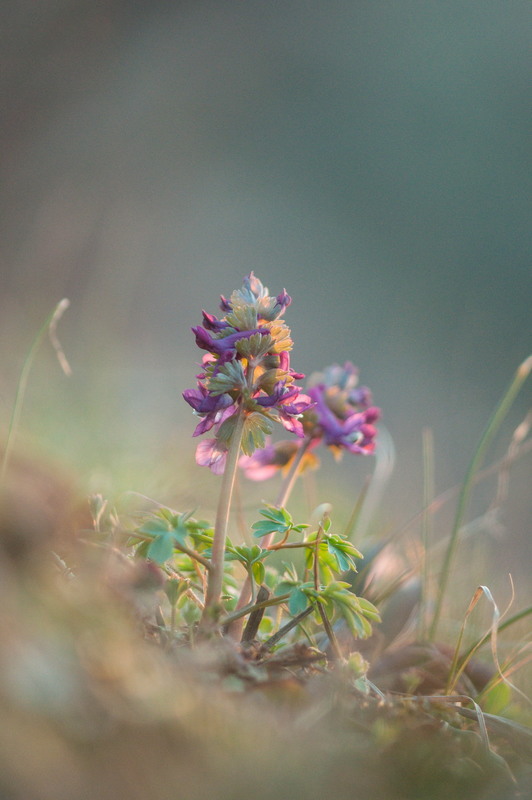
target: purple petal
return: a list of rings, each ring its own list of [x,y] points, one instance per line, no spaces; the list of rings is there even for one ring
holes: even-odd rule
[[[222,330],[225,328],[229,327],[229,323],[224,320],[220,320],[216,318],[216,316],[209,314],[204,310],[202,310],[203,320],[204,325],[207,330],[216,331]]]
[[[196,463],[201,466],[208,466],[214,474],[221,474],[224,472],[227,453],[226,449],[217,439],[206,439],[198,444],[196,451]]]

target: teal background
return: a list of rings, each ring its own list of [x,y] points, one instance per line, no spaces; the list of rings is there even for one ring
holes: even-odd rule
[[[197,354],[189,328],[199,322],[201,307],[215,313],[219,293],[229,294],[251,269],[277,294],[284,286],[294,299],[286,317],[294,337],[293,365],[307,373],[333,362],[353,361],[372,390],[397,449],[396,471],[380,504],[380,517],[387,530],[406,520],[422,503],[421,431],[426,425],[434,430],[437,491],[459,482],[492,408],[531,347],[530,127],[531,9],[529,2],[383,2],[379,0],[310,2],[47,1],[6,3],[3,7],[0,257],[0,424],[7,425],[21,362],[37,328],[61,297],[72,300],[58,331],[74,372],[70,381],[61,375],[49,348],[44,347],[32,377],[23,418],[24,432],[87,475],[95,489],[121,482],[139,490],[161,488],[154,476],[164,467],[168,476],[161,491],[171,497],[179,480],[186,500],[209,504],[210,481],[193,464],[192,419],[180,393],[193,384]],[[504,533],[487,533],[498,570],[518,569],[531,554],[528,526],[530,507],[526,462],[515,467]],[[353,501],[370,462],[344,460],[338,468],[326,459],[323,490]],[[492,457],[501,454],[529,405],[529,386],[518,399]],[[489,501],[492,484],[477,492],[478,511]]]

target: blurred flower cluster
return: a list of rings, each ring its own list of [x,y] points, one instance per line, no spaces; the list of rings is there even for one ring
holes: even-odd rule
[[[289,350],[293,347],[289,329],[281,318],[292,300],[285,290],[275,297],[269,295],[268,290],[254,274],[250,273],[244,280],[242,288],[234,292],[228,300],[222,296],[220,308],[225,314],[219,319],[203,310],[203,325],[193,328],[198,346],[206,352],[202,359],[202,371],[197,377],[197,388],[187,390],[182,394],[200,420],[193,435],[197,436],[212,430],[215,436],[200,442],[196,452],[197,464],[210,467],[217,474],[223,473],[228,449],[239,414],[245,416],[241,447],[248,458],[258,448],[264,447],[266,436],[273,432],[273,422],[279,422],[289,431],[300,437],[305,436],[301,416],[315,404],[294,382],[305,377],[290,368]]]
[[[380,409],[372,405],[372,394],[366,386],[358,386],[358,369],[349,361],[342,366],[335,364],[328,367],[321,373],[313,373],[308,380],[306,392],[313,404],[304,411],[301,421],[305,437],[301,442],[291,441],[282,441],[275,444],[267,443],[266,447],[249,457],[241,457],[240,465],[247,477],[253,480],[263,480],[272,476],[279,470],[289,466],[297,452],[303,447],[306,451],[301,468],[315,466],[319,463],[313,451],[318,445],[326,445],[338,459],[344,451],[356,454],[372,454],[375,448],[376,422],[380,416]]]

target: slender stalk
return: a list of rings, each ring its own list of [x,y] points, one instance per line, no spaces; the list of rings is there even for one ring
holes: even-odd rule
[[[355,533],[360,516],[371,481],[371,476],[368,475],[365,480],[361,490],[356,500],[351,514],[343,533],[344,538],[351,540]]]
[[[257,603],[250,603],[240,608],[229,614],[224,618],[220,620],[220,626],[225,627],[245,616],[251,611],[259,609],[282,604],[290,597],[290,593],[286,593],[282,595],[278,595],[263,602]]]
[[[460,485],[455,485],[436,496],[427,509],[422,509],[416,513],[402,525],[392,533],[387,542],[389,544],[403,536],[422,520],[425,513],[429,512],[434,515],[442,509],[450,500],[459,495],[461,487]],[[532,438],[522,444],[511,456],[507,454],[476,474],[473,479],[473,485],[478,484],[505,468],[506,465],[510,465],[529,454],[532,449]]]
[[[288,634],[291,630],[302,622],[306,617],[312,613],[314,609],[312,605],[309,605],[306,609],[295,616],[262,644],[262,648],[265,650],[271,649]]]
[[[423,514],[422,537],[421,593],[418,617],[418,640],[423,641],[426,636],[426,616],[429,591],[430,559],[429,560],[430,544],[432,537],[432,515],[429,510],[434,497],[434,442],[432,429],[424,427],[423,432]]]
[[[519,366],[511,383],[492,415],[484,431],[468,468],[460,493],[452,532],[450,537],[442,570],[434,614],[428,637],[429,641],[434,641],[436,634],[442,610],[443,602],[450,574],[453,559],[456,549],[460,532],[467,509],[476,473],[481,464],[487,449],[507,414],[522,386],[528,377],[532,368],[532,354]]]
[[[211,627],[217,615],[223,583],[225,547],[231,503],[241,445],[245,416],[244,410],[240,409],[236,421],[227,456],[225,468],[223,475],[215,523],[211,560],[211,569],[208,574],[204,613],[201,622],[202,628]]]
[[[284,507],[288,501],[289,498],[296,480],[299,474],[303,457],[306,453],[311,442],[310,438],[306,437],[301,444],[293,459],[290,469],[281,486],[275,504],[278,507]]]
[[[343,657],[338,641],[331,624],[328,618],[322,602],[317,599],[316,604],[325,630],[333,651],[335,659],[341,661]],[[318,594],[320,586],[319,563],[319,549],[323,531],[320,523],[314,545],[313,578],[315,590]]]
[[[18,383],[8,431],[7,438],[0,470],[0,486],[3,485],[10,457],[17,431],[30,372],[37,352],[47,332],[51,335],[51,340],[65,374],[71,374],[70,368],[57,339],[55,332],[57,323],[64,312],[70,304],[68,299],[64,298],[59,302],[48,316],[34,338],[23,364]]]
[[[323,604],[319,601],[317,601],[317,605],[324,628],[331,644],[335,660],[339,661],[343,661],[343,655],[336,636],[324,609]]]
[[[256,609],[250,613],[249,617],[242,636],[242,642],[250,642],[255,639],[261,622],[264,615],[264,608]],[[259,589],[257,594],[256,601],[259,603],[269,599],[270,595],[270,591],[266,586],[262,585]]]

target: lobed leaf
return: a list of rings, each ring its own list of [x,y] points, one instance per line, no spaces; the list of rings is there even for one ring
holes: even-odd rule
[[[271,434],[273,430],[273,424],[261,412],[252,412],[245,419],[242,437],[241,448],[245,455],[250,456],[257,449],[265,447],[265,436]]]
[[[147,556],[153,561],[160,565],[164,564],[168,560],[173,556],[174,550],[174,533],[172,530],[168,530],[154,538],[147,549]]]
[[[255,307],[233,293],[231,297],[232,311],[224,318],[235,330],[244,331],[252,330],[256,328],[258,323],[257,316],[257,311]]]
[[[257,358],[262,358],[271,350],[274,345],[274,341],[268,333],[264,335],[257,333],[235,342],[235,349],[240,356],[247,359]]]
[[[219,395],[244,388],[246,384],[246,380],[243,368],[241,362],[234,360],[226,363],[219,367],[216,372],[209,380],[208,385],[209,392],[213,395]]]

